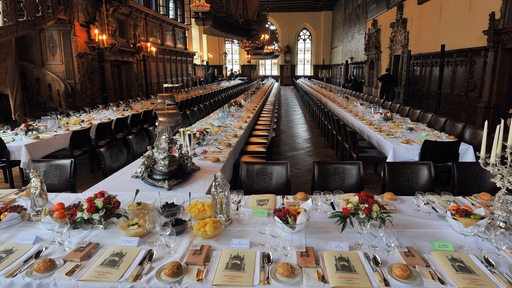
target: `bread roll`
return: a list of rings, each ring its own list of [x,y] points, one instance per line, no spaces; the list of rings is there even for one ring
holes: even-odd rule
[[[391,271],[392,275],[397,278],[402,280],[406,280],[410,279],[413,275],[413,273],[411,269],[408,265],[401,263],[397,263],[392,265]]]
[[[481,192],[480,194],[479,192],[478,198],[485,201],[491,201],[493,196],[490,194],[486,192]]]
[[[43,258],[39,260],[34,264],[33,271],[37,273],[47,273],[52,271],[57,268],[57,264],[54,259],[50,258]]]
[[[307,193],[303,192],[298,192],[295,196],[296,200],[301,201],[307,201],[309,199],[309,195]]]
[[[277,274],[285,278],[291,278],[295,276],[295,268],[292,264],[285,262],[283,262],[278,265],[276,269]]]
[[[173,262],[170,262],[165,266],[163,271],[164,275],[170,278],[175,278],[180,277],[183,273],[183,268],[180,262],[176,261],[171,261]]]
[[[385,192],[383,195],[384,199],[388,200],[393,201],[397,199],[397,196],[392,192]]]

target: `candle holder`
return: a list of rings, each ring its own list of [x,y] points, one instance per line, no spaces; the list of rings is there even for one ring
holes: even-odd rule
[[[498,222],[496,224],[502,228],[509,228],[510,223],[509,222],[512,215],[512,194],[508,191],[512,191],[512,145],[507,145],[504,153],[497,154],[496,159],[491,162],[491,158],[484,155],[480,155],[479,163],[482,167],[490,172],[494,177],[490,180],[493,182],[501,189],[495,196],[493,210]]]

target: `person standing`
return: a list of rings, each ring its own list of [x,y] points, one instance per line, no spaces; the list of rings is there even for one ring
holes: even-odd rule
[[[209,71],[208,71],[206,76],[207,84],[209,84],[215,82],[215,74],[214,69],[210,67]]]
[[[385,73],[380,76],[377,80],[381,83],[380,89],[379,98],[388,101],[393,101],[394,99],[393,91],[395,79],[394,78],[390,73],[390,68],[386,68]]]

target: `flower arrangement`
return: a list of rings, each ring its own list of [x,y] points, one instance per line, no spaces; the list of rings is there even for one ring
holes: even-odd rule
[[[200,128],[201,129],[196,129],[193,134],[195,144],[198,146],[202,146],[204,143],[205,138],[209,135],[209,131],[208,129]]]
[[[77,202],[66,207],[66,211],[68,214],[68,218],[71,224],[92,224],[103,223],[113,218],[118,219],[122,217],[127,217],[119,210],[121,204],[115,195],[110,194],[106,191],[102,190],[90,196],[83,202]]]
[[[40,129],[41,128],[37,126],[28,122],[29,121],[24,121],[24,123],[20,126],[19,126],[17,130],[23,132],[25,136],[29,134],[30,133],[36,134],[39,133]]]
[[[228,107],[241,107],[239,108],[243,107],[242,103],[239,99],[235,99],[229,102],[228,103]]]
[[[387,111],[383,113],[382,118],[385,121],[393,121],[393,113],[392,113],[388,111]]]
[[[377,221],[384,226],[386,221],[392,222],[391,216],[384,206],[379,203],[375,200],[374,195],[363,191],[362,193],[356,194],[341,205],[343,210],[333,212],[328,218],[335,219],[337,224],[341,225],[341,233],[345,230],[348,220],[353,228],[354,227],[353,220],[360,221],[367,223],[373,221]]]

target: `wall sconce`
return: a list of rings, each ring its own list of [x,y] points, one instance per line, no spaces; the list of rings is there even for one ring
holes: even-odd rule
[[[94,30],[95,36],[95,41],[99,46],[100,47],[106,47],[107,45],[107,36],[104,34],[100,34],[98,29],[96,29]]]

